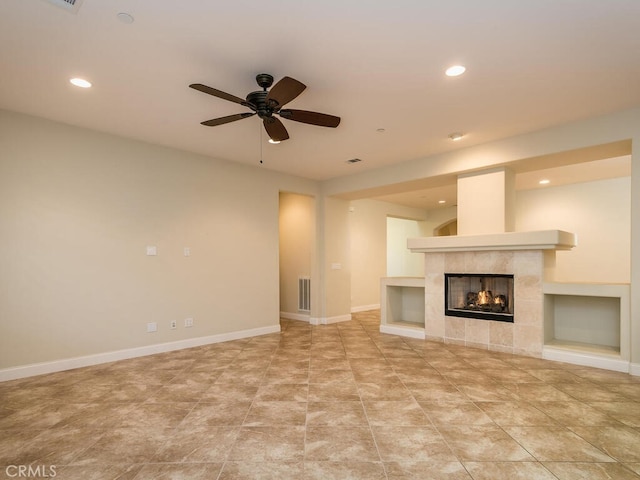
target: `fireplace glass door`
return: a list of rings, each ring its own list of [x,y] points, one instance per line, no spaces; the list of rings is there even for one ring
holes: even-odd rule
[[[452,316],[509,322],[513,322],[514,302],[514,275],[482,274],[467,274],[445,273],[445,315]]]

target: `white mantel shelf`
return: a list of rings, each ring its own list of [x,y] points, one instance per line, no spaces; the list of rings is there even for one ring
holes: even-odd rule
[[[492,234],[409,238],[406,245],[412,252],[417,253],[459,252],[501,250],[569,250],[577,245],[576,234],[560,230],[543,230],[539,231],[511,232]]]

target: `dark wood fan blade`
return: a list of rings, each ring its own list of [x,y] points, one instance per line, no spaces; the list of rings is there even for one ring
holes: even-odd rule
[[[227,93],[202,84],[190,84],[189,87],[207,94],[229,101],[236,103],[246,105],[246,100]]]
[[[228,116],[222,117],[201,122],[202,125],[207,126],[216,126],[228,123],[250,117],[256,114],[247,112],[246,113],[236,114]]]
[[[340,117],[310,111],[290,109],[285,109],[278,112],[281,117],[286,119],[308,124],[334,128],[338,126],[341,120]]]
[[[268,117],[263,119],[264,128],[269,136],[269,138],[275,141],[283,141],[288,139],[289,137],[288,133],[285,127],[280,120],[274,117]]]
[[[267,103],[272,105],[274,101],[277,106],[281,107],[295,98],[299,95],[306,89],[306,85],[292,78],[285,76],[272,87],[267,96]]]

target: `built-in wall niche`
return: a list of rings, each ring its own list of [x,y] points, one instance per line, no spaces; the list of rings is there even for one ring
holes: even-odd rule
[[[589,284],[545,283],[543,287],[544,294],[545,342],[545,357],[567,361],[561,358],[553,358],[546,354],[551,353],[557,354],[559,350],[587,355],[609,357],[624,361],[629,359],[630,292],[628,284]],[[605,364],[592,363],[589,365],[612,368]],[[618,369],[614,363],[613,368],[624,371],[625,366],[622,362]]]
[[[425,277],[386,277],[381,279],[381,321],[380,332],[388,333],[424,339],[425,317]]]

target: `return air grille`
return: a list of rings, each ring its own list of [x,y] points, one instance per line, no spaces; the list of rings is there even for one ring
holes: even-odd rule
[[[310,289],[310,277],[298,277],[298,311],[310,312],[310,298],[311,294]]]
[[[84,0],[45,0],[49,3],[56,6],[64,9],[72,13],[77,13],[83,1]]]

